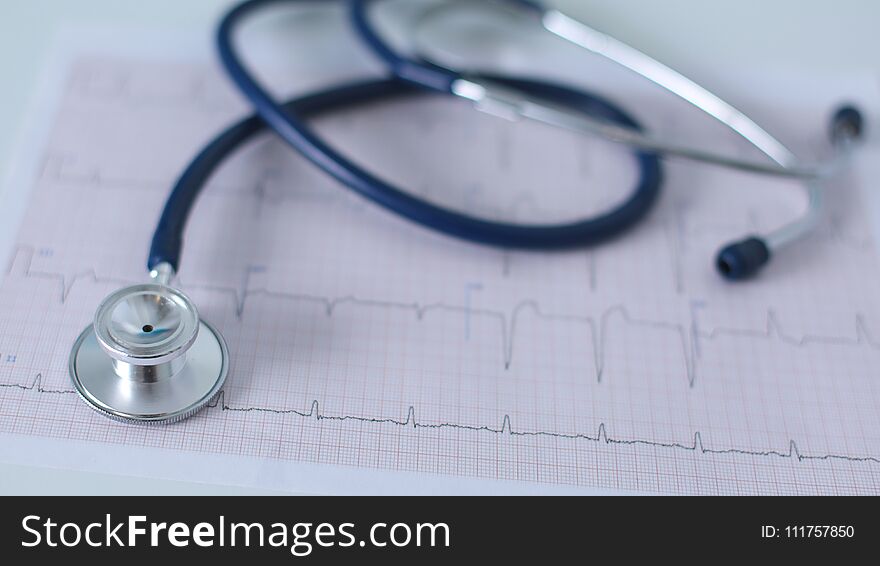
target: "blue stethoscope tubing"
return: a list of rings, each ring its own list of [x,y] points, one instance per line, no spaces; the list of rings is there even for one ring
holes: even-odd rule
[[[148,262],[150,271],[163,262],[178,270],[187,218],[202,188],[216,168],[239,146],[267,127],[318,167],[358,194],[415,223],[464,240],[507,248],[543,250],[588,246],[608,239],[629,228],[645,216],[656,200],[662,183],[662,168],[657,155],[642,151],[633,151],[641,175],[625,203],[600,215],[570,223],[541,225],[498,222],[461,213],[429,202],[395,186],[368,172],[329,145],[308,125],[307,120],[319,114],[382,99],[431,91],[448,92],[457,76],[454,72],[430,64],[400,58],[384,45],[362,16],[366,2],[352,1],[350,6],[354,24],[360,35],[375,42],[374,51],[396,61],[392,77],[337,86],[284,103],[276,101],[256,79],[243,62],[234,45],[235,30],[246,17],[269,5],[320,0],[247,0],[232,8],[221,21],[216,38],[220,58],[229,76],[254,107],[256,113],[223,131],[197,155],[179,178],[166,202],[153,237]],[[598,96],[558,84],[526,78],[483,76],[493,81],[535,96],[635,130],[641,130],[639,123],[622,109]]]

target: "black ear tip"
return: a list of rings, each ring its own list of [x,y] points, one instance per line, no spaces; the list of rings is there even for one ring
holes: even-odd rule
[[[718,254],[716,260],[716,267],[718,271],[726,280],[740,280],[749,278],[759,271],[770,259],[770,251],[765,242],[759,238],[751,237],[742,241],[725,246]]]
[[[856,107],[852,105],[843,105],[835,111],[832,117],[831,124],[831,136],[833,143],[843,139],[850,139],[852,140],[861,138],[864,132],[864,119],[860,110]]]

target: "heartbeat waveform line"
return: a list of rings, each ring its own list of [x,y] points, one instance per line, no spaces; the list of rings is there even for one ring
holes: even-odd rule
[[[312,400],[308,410],[288,408],[284,409],[253,405],[234,406],[226,401],[226,390],[221,390],[206,408],[223,412],[268,414],[279,416],[294,416],[317,421],[354,422],[378,425],[390,425],[404,428],[432,430],[452,429],[473,432],[483,432],[502,436],[507,435],[514,438],[528,437],[586,441],[611,446],[642,446],[654,448],[670,449],[702,455],[737,455],[751,457],[781,458],[801,462],[838,460],[856,463],[880,463],[880,458],[873,456],[856,456],[833,452],[813,454],[802,453],[794,439],[788,440],[788,450],[770,449],[717,448],[706,447],[700,431],[694,431],[692,444],[674,441],[662,441],[634,438],[618,438],[608,433],[608,426],[603,422],[599,424],[595,434],[558,432],[539,430],[516,430],[508,413],[502,417],[500,426],[484,425],[472,425],[452,422],[424,423],[417,420],[415,405],[408,406],[405,418],[379,417],[346,414],[340,415],[329,415],[321,412],[318,400]],[[41,394],[77,394],[74,389],[45,389],[42,384],[43,374],[39,372],[30,383],[0,383],[0,389],[14,389]]]
[[[7,269],[7,275],[12,275],[18,256],[23,250],[29,254],[24,271],[24,277],[53,281],[57,282],[60,288],[59,300],[61,304],[65,303],[75,283],[81,280],[91,280],[94,284],[111,283],[121,286],[132,285],[138,282],[133,280],[103,276],[99,276],[94,268],[83,269],[70,276],[56,272],[33,271],[31,267],[35,251],[33,246],[18,245],[11,257]]]
[[[77,392],[73,389],[45,389],[42,384],[43,377],[42,373],[37,373],[33,380],[29,383],[0,383],[0,388],[11,389],[17,389],[25,391],[32,391],[43,394],[74,394]]]
[[[244,189],[236,185],[222,185],[214,181],[208,194],[230,198],[255,198],[257,202],[275,205],[284,201],[297,201],[342,206],[355,213],[364,213],[372,207],[349,191],[330,186],[316,189],[308,183],[294,183],[294,187],[287,186],[282,190],[271,189],[271,185],[279,176],[277,171],[260,159],[263,169],[252,184]],[[674,201],[665,215],[650,217],[645,222],[655,225],[665,239],[670,282],[677,294],[683,296],[687,286],[685,279],[685,258],[688,253],[688,244],[696,235],[712,233],[717,231],[730,232],[732,224],[720,225],[716,222],[698,227],[690,227],[684,216],[687,200]],[[79,176],[65,172],[64,161],[77,158],[69,154],[56,154],[45,157],[40,175],[54,181],[103,187],[107,186],[146,190],[171,184],[157,181],[146,182],[133,179],[104,177],[98,168]],[[817,238],[827,245],[837,246],[856,253],[873,253],[873,245],[845,235],[839,219],[825,219],[812,237]],[[492,217],[505,218],[511,214],[516,218],[519,207],[528,206],[534,215],[542,210],[531,192],[517,193],[510,207],[483,206],[484,213]],[[601,277],[596,266],[600,252],[596,247],[586,250],[589,263],[587,274],[589,289],[594,292],[598,289]],[[510,277],[514,263],[513,250],[501,249],[498,254],[502,277]],[[416,192],[425,198],[430,198],[436,191],[435,185],[423,183]],[[747,225],[750,230],[758,230],[759,226],[754,208],[749,208]],[[478,195],[486,190],[480,185],[465,190]]]
[[[195,106],[202,109],[230,114],[241,110],[241,106],[230,91],[230,96],[222,98],[208,96],[211,91],[207,83],[209,77],[204,75],[188,80],[184,89],[178,92],[162,94],[156,93],[145,95],[133,91],[130,76],[123,76],[118,70],[112,78],[112,84],[96,87],[93,83],[95,77],[81,71],[76,75],[72,76],[67,85],[68,91],[75,95],[79,94],[104,103],[122,101],[137,108],[179,109],[185,103],[189,106]]]
[[[691,307],[691,320],[685,323],[651,320],[632,316],[626,306],[619,304],[606,308],[598,315],[561,314],[544,312],[536,300],[527,299],[519,302],[509,311],[497,310],[439,302],[433,303],[403,302],[358,297],[353,295],[332,298],[310,294],[275,291],[264,288],[247,288],[248,277],[244,288],[208,284],[188,285],[181,281],[181,287],[227,295],[237,320],[243,321],[248,300],[255,297],[310,303],[322,306],[326,316],[332,317],[340,306],[349,305],[413,312],[417,321],[422,322],[428,313],[439,311],[470,316],[482,316],[496,321],[499,327],[502,363],[505,370],[509,370],[514,360],[514,346],[521,317],[528,311],[541,320],[572,323],[585,325],[591,334],[592,360],[596,382],[602,384],[606,366],[606,354],[610,323],[615,316],[627,325],[674,333],[679,344],[688,387],[693,388],[697,379],[701,341],[712,341],[727,337],[774,340],[791,347],[805,347],[811,345],[846,347],[866,346],[880,352],[880,343],[874,339],[862,314],[857,312],[854,321],[855,337],[806,334],[799,336],[787,334],[775,311],[771,308],[767,309],[764,327],[759,329],[718,327],[703,331],[697,323]],[[60,303],[64,304],[77,281],[87,280],[99,284],[132,285],[138,281],[99,276],[93,268],[81,271],[68,278],[64,274],[31,270],[33,247],[19,246],[9,267],[10,274],[16,258],[22,251],[30,251],[23,276],[56,281],[60,288]]]
[[[507,205],[492,204],[485,196],[491,194],[481,182],[464,186],[436,185],[429,182],[416,185],[410,191],[422,198],[463,210],[500,221],[517,221],[524,217],[547,222],[559,221],[555,215],[564,212],[570,215],[570,210],[552,210],[541,207],[534,192],[522,190],[514,194]],[[277,171],[272,171],[272,162],[255,156],[263,170],[256,177],[255,190],[211,181],[211,190],[204,193],[219,196],[250,198],[254,197],[260,201],[301,201],[307,199],[313,201],[345,205],[351,210],[364,211],[367,203],[350,192],[331,185],[315,189],[303,183],[287,184],[283,191],[269,192],[265,185],[278,179]],[[76,155],[59,153],[45,157],[39,177],[50,181],[71,185],[82,185],[121,191],[129,190],[134,191],[166,190],[172,186],[175,178],[146,180],[119,176],[115,177],[104,174],[98,166],[93,166],[83,172],[75,173],[66,170],[67,163],[76,161]],[[456,187],[459,197],[455,203],[444,203],[441,197],[448,197]],[[265,143],[282,144],[276,140],[268,138]],[[311,166],[304,162],[300,166],[307,167]]]
[[[272,181],[277,181],[278,170],[272,168],[271,163],[259,163],[264,168],[251,184],[230,184],[215,180],[208,181],[205,194],[222,197],[243,198],[254,198],[262,202],[276,203],[285,200],[328,202],[343,202],[352,210],[362,210],[364,203],[346,191],[324,190],[328,187],[315,190],[300,182],[291,187],[285,187],[283,191],[272,191],[269,187]],[[66,163],[76,160],[74,155],[58,153],[46,155],[37,178],[68,185],[81,185],[111,191],[142,191],[146,192],[170,190],[176,180],[177,171],[171,172],[167,179],[138,179],[126,177],[109,177],[95,167],[76,174],[65,170]]]
[[[237,198],[255,198],[258,203],[275,204],[285,201],[309,202],[343,206],[353,212],[362,213],[371,208],[368,203],[350,191],[341,190],[337,187],[321,187],[318,191],[304,183],[295,183],[293,187],[286,186],[283,191],[273,191],[270,187],[272,181],[276,181],[279,176],[268,164],[256,179],[251,188],[243,189],[238,186],[221,184],[212,180],[206,194],[222,197]],[[50,155],[44,158],[38,177],[61,183],[84,185],[113,190],[154,191],[172,186],[172,178],[166,181],[153,180],[146,181],[120,177],[111,178],[103,175],[98,169],[92,169],[83,174],[75,175],[64,171],[65,160],[75,160],[75,156],[67,154]],[[502,218],[511,213],[515,215],[523,201],[534,200],[532,195],[520,195],[509,209],[502,207],[488,208],[485,213]],[[510,275],[512,249],[499,249],[502,275],[506,277]],[[422,184],[416,193],[427,199],[434,195],[435,189],[431,184]],[[597,275],[593,266],[590,276],[590,288],[595,291],[597,283]],[[595,250],[589,250],[589,254],[595,255]]]

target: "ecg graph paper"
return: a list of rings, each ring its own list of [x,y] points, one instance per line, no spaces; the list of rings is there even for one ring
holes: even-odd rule
[[[830,211],[816,235],[776,260],[756,282],[726,285],[712,272],[713,251],[732,238],[777,225],[803,207],[798,192],[777,182],[685,164],[668,164],[665,194],[642,226],[602,247],[553,254],[500,250],[464,243],[418,228],[349,194],[268,135],[230,159],[204,191],[187,231],[180,285],[227,338],[231,356],[230,376],[216,403],[189,420],[165,427],[122,425],[93,413],[74,394],[66,368],[70,346],[108,291],[146,279],[143,264],[151,231],[170,185],[197,148],[245,108],[213,66],[89,56],[72,65],[0,294],[0,431],[28,435],[361,467],[660,492],[747,494],[877,493],[880,480],[880,298],[877,261],[852,174],[834,183]],[[364,164],[437,201],[504,218],[561,220],[608,205],[616,194],[596,187],[620,186],[620,195],[636,179],[626,151],[533,124],[511,123],[446,100],[427,97],[380,104],[317,119],[321,130]],[[781,111],[764,111],[771,123],[821,145],[822,120],[800,120],[797,101]],[[684,125],[665,112],[657,112],[654,131],[708,133],[721,149],[744,151],[711,124]],[[620,82],[635,109],[645,94]]]

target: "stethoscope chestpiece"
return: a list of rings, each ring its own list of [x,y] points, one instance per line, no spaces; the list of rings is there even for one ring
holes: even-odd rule
[[[69,360],[70,375],[77,391],[86,403],[99,412],[113,419],[136,423],[165,423],[185,419],[214,400],[225,380],[228,368],[228,352],[221,335],[212,326],[201,320],[193,302],[179,290],[156,282],[123,288],[109,295],[99,306],[93,323],[82,332],[75,344]]]

